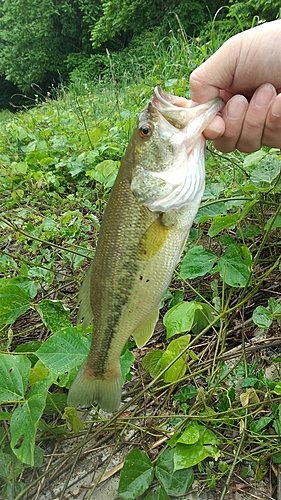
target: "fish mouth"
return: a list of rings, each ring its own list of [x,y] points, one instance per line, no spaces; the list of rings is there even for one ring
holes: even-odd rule
[[[154,93],[151,102],[152,106],[171,124],[177,128],[182,129],[188,126],[191,122],[195,122],[195,126],[193,125],[194,132],[198,134],[202,133],[204,129],[208,126],[215,116],[222,108],[224,104],[223,100],[219,97],[216,98],[206,103],[199,105],[195,102],[182,97],[175,96],[166,92],[161,87],[157,86],[154,89]],[[200,127],[196,126],[198,121]]]

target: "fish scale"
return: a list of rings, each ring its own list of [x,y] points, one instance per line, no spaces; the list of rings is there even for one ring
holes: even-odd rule
[[[120,362],[120,356],[127,339],[133,334],[138,346],[144,345],[153,333],[158,317],[161,300],[170,282],[175,267],[179,260],[191,226],[199,207],[204,188],[204,155],[205,141],[201,133],[222,106],[222,101],[218,98],[204,105],[196,106],[191,102],[165,93],[157,87],[152,99],[141,113],[121,165],[104,214],[94,259],[78,298],[82,299],[80,316],[86,315],[87,321],[94,317],[93,339],[88,357],[81,367],[69,391],[68,406],[89,405],[96,401],[107,412],[115,411],[120,406],[122,385]]]

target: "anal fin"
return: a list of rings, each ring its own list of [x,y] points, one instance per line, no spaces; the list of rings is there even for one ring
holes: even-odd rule
[[[155,326],[158,320],[160,304],[159,305],[153,312],[145,322],[133,332],[133,335],[136,343],[139,348],[146,344],[146,343],[150,338],[152,335],[154,331]]]

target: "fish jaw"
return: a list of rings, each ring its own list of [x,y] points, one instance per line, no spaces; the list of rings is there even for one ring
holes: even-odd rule
[[[199,202],[203,194],[205,185],[205,140],[202,133],[223,105],[223,101],[219,98],[214,99],[205,104],[197,105],[192,101],[165,93],[160,88],[156,87],[151,103],[140,117],[140,126],[147,120],[155,123],[151,138],[149,139],[152,143],[153,147],[147,144],[147,155],[145,155],[145,145],[132,177],[131,188],[138,202],[148,207],[151,211],[162,212],[179,209],[190,204]],[[161,150],[164,146],[166,141],[166,156],[161,163],[158,159],[163,155]],[[159,164],[163,165],[161,169],[154,167]],[[147,158],[146,162],[142,158]]]

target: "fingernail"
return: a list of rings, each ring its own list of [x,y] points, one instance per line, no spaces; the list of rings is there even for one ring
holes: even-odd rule
[[[276,98],[273,104],[271,112],[273,116],[280,117],[281,117],[281,94],[279,94]]]
[[[255,105],[255,106],[263,108],[264,107],[268,106],[269,103],[276,93],[275,88],[270,84],[264,84],[255,92],[253,96],[252,101]]]
[[[226,114],[227,118],[233,120],[237,120],[241,119],[244,115],[248,104],[246,99],[244,96],[236,95],[236,96],[229,100],[226,106]]]

